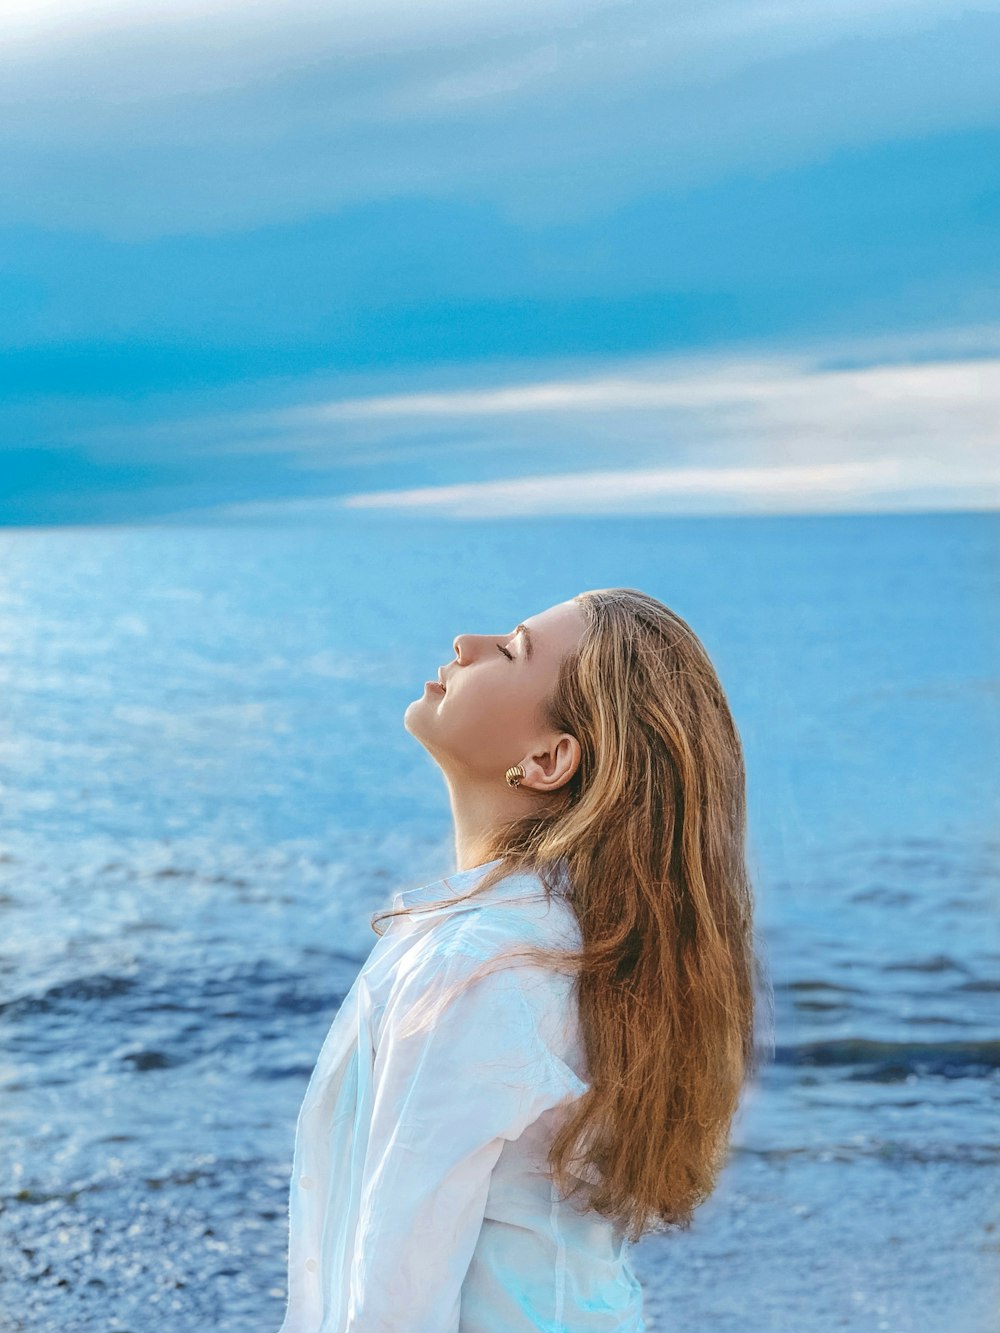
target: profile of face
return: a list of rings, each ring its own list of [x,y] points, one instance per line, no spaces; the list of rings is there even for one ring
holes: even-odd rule
[[[452,784],[480,786],[499,793],[506,790],[505,770],[520,763],[526,771],[519,790],[529,789],[544,795],[563,785],[577,768],[580,755],[579,741],[568,733],[553,731],[546,723],[541,705],[555,686],[562,659],[580,643],[586,628],[585,614],[578,603],[570,599],[532,616],[514,629],[500,634],[459,634],[454,641],[455,660],[440,668],[437,682],[427,681],[421,697],[408,704],[403,725],[424,746]]]

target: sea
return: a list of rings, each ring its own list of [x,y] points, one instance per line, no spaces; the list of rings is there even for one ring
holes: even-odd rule
[[[375,938],[369,919],[398,889],[436,880],[456,867],[450,809],[442,775],[401,721],[463,632],[508,634],[518,622],[587,588],[633,586],[660,598],[695,628],[721,675],[746,751],[755,927],[767,982],[761,1070],[746,1090],[718,1186],[686,1231],[645,1236],[633,1249],[650,1333],[998,1333],[1000,1299],[1000,516],[992,512],[720,517],[606,516],[457,519],[348,510],[307,523],[0,530],[0,1322],[3,1333],[275,1333],[286,1307],[286,1212],[296,1114],[325,1033]]]

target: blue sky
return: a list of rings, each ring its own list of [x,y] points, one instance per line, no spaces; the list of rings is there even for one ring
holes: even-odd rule
[[[728,0],[365,3],[21,0],[0,9],[0,402],[0,525],[334,517],[345,509],[391,508],[459,517],[518,512],[811,512],[996,507],[1000,496],[1000,5],[816,0],[808,6]]]

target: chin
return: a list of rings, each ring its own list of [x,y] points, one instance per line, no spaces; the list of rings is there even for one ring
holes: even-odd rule
[[[403,724],[405,729],[415,734],[419,729],[419,722],[416,728],[412,725],[415,718],[422,711],[422,706],[426,701],[422,698],[418,698],[409,703],[403,713]]]

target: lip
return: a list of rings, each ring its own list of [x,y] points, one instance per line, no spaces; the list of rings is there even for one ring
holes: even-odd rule
[[[437,680],[429,680],[425,682],[425,689],[429,688],[438,692],[443,695],[446,692],[444,687]]]

